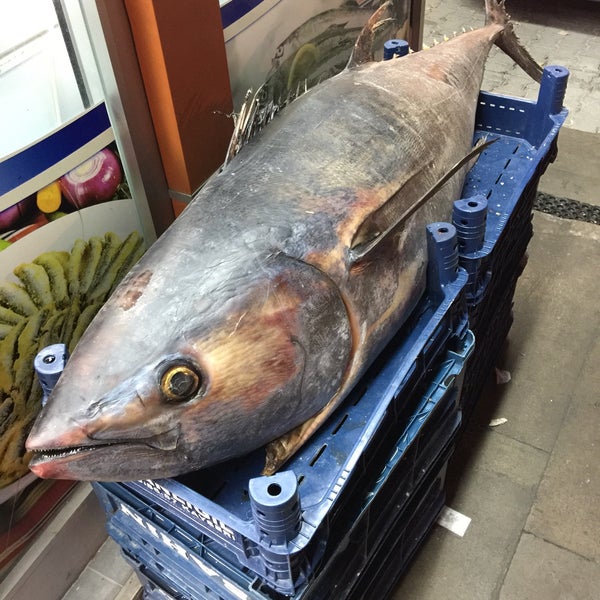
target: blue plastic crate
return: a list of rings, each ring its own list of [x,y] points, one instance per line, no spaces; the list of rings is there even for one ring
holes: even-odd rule
[[[548,165],[556,156],[557,138],[568,112],[562,105],[569,72],[562,66],[545,67],[537,101],[519,99],[481,92],[476,120],[476,139],[486,135],[500,139],[485,151],[467,177],[463,190],[463,198],[478,203],[485,203],[485,234],[482,246],[473,248],[468,237],[475,231],[467,216],[467,249],[460,244],[461,227],[458,222],[460,262],[469,275],[466,292],[469,309],[469,322],[477,340],[478,350],[470,364],[466,377],[462,398],[466,421],[473,410],[512,325],[512,304],[517,281],[526,261],[527,246],[533,234],[532,213],[538,182]]]
[[[462,371],[458,373],[448,364],[438,372],[406,431],[398,441],[395,450],[383,468],[375,486],[362,496],[363,509],[353,522],[346,525],[332,555],[328,556],[301,597],[306,600],[316,598],[346,598],[360,581],[371,577],[370,572],[378,563],[385,562],[389,556],[387,548],[390,539],[403,550],[394,554],[394,561],[398,570],[406,568],[414,550],[434,522],[444,502],[444,478],[448,459],[452,453],[461,422],[461,411],[457,409],[455,399],[460,393]],[[427,426],[422,426],[423,418],[428,420]],[[433,494],[435,501],[429,504]]]
[[[366,598],[385,598],[377,592],[373,595],[365,595],[360,587],[367,586],[372,578],[382,573],[372,573],[387,565],[387,571],[384,575],[386,588],[391,589],[398,578],[408,567],[413,556],[436,521],[445,501],[445,491],[444,487],[446,463],[425,482],[422,489],[412,497],[411,501],[403,512],[395,514],[394,527],[386,536],[386,543],[393,539],[393,544],[383,543],[374,557],[363,556],[350,545],[333,560],[338,567],[345,566],[345,577],[337,578],[328,570],[324,571],[324,589],[318,589],[314,584],[299,595],[293,595],[292,599],[314,600],[328,598],[354,598],[362,600]],[[144,600],[239,600],[260,598],[262,600],[282,600],[286,597],[267,590],[263,593],[252,588],[251,579],[247,588],[241,588],[231,582],[225,596],[214,589],[207,588],[199,592],[197,587],[191,596],[172,589],[172,583],[161,576],[159,569],[149,571],[144,564],[134,559],[127,559],[135,570],[144,587]],[[356,577],[361,565],[365,568],[360,577]],[[394,557],[393,561],[388,560],[390,556]]]
[[[347,523],[338,528],[344,535],[336,541],[326,559],[328,572],[335,571],[346,573],[349,567],[359,569],[373,551],[388,528],[389,516],[406,511],[413,498],[422,496],[419,491],[433,471],[438,471],[447,460],[453,440],[459,429],[461,415],[458,402],[463,373],[474,342],[472,334],[467,330],[459,352],[449,351],[423,393],[415,410],[368,493],[363,492],[356,496],[361,509],[349,527]],[[126,559],[139,571],[143,565],[143,574],[174,598],[228,598],[241,597],[257,599],[280,597],[260,583],[255,574],[238,563],[234,554],[227,551],[223,545],[205,536],[195,536],[154,508],[146,501],[119,484],[94,484],[109,516],[108,531],[123,549]],[[337,578],[318,577],[294,593],[294,598],[308,598],[326,597]],[[341,552],[339,548],[351,548],[351,538],[360,540],[361,552]]]
[[[138,577],[143,586],[142,600],[179,600],[177,597],[168,592],[158,583],[154,579],[149,576],[146,576],[144,566],[140,564],[137,566],[136,571]]]
[[[497,142],[487,148],[468,175],[463,188],[463,197],[467,198],[478,195],[484,195],[489,202],[486,232],[486,245],[492,245],[497,242],[513,211],[531,180],[541,175],[539,168],[546,169],[549,160],[553,160],[552,146],[567,115],[567,110],[562,106],[569,71],[563,67],[551,66],[544,69],[537,101],[519,99],[481,91],[476,119],[475,139],[486,137],[498,138]]]
[[[390,515],[390,520],[387,524],[383,539],[375,551],[367,559],[361,569],[360,576],[350,580],[353,584],[346,591],[335,589],[329,598],[345,598],[349,600],[384,599],[389,597],[402,574],[408,569],[413,557],[434,525],[444,505],[445,499],[445,480],[447,465],[447,458],[438,470],[434,470],[424,483],[418,494],[415,494],[403,513]]]
[[[522,255],[523,243],[515,249],[514,242],[525,240],[525,248],[531,233],[531,211],[533,199],[539,178],[556,155],[556,141],[559,131],[567,116],[567,110],[562,107],[569,71],[561,66],[548,66],[544,70],[537,101],[527,100],[481,92],[479,98],[474,141],[485,137],[498,139],[482,155],[468,174],[463,189],[463,198],[485,202],[485,234],[480,246],[460,252],[460,262],[467,272],[475,276],[479,270],[479,289],[473,291],[470,299],[472,304],[478,303],[489,280],[493,253]],[[456,223],[459,233],[460,244],[460,225]],[[509,261],[511,271],[514,263]]]
[[[365,596],[359,591],[357,596],[356,588],[370,585],[370,581],[385,564],[391,578],[386,584],[391,588],[401,573],[407,568],[414,553],[418,548],[435,522],[444,504],[445,498],[444,483],[450,447],[423,480],[419,488],[401,504],[401,508],[388,515],[383,542],[370,555],[364,552],[363,542],[355,529],[356,535],[344,543],[318,574],[317,578],[299,593],[292,596],[290,600],[320,600],[326,598],[376,598],[384,596]],[[250,574],[246,573],[246,585],[239,585],[239,573],[235,580],[223,579],[217,583],[218,578],[225,575],[213,570],[210,584],[200,583],[190,574],[188,568],[180,564],[175,566],[154,547],[149,556],[142,561],[126,554],[125,557],[135,570],[144,587],[144,600],[234,600],[281,600],[287,598],[259,584]],[[168,576],[178,570],[178,582]],[[388,560],[390,555],[394,556],[393,564]],[[223,590],[224,582],[228,587]],[[181,585],[182,578],[186,583]]]
[[[195,537],[206,536],[220,543],[242,565],[252,570],[277,591],[292,594],[307,582],[332,541],[333,524],[343,518],[351,518],[360,508],[355,490],[369,489],[420,399],[420,386],[437,366],[448,348],[466,348],[464,340],[468,333],[463,290],[467,276],[463,270],[454,268],[451,282],[447,272],[440,277],[432,265],[431,279],[435,276],[436,284],[422,301],[408,324],[396,337],[345,402],[319,432],[286,466],[299,484],[299,497],[302,508],[302,518],[297,535],[282,543],[275,543],[258,530],[252,514],[248,483],[260,473],[264,455],[259,451],[238,460],[174,480],[147,481],[99,485],[115,493],[120,489],[144,500],[157,517],[164,515]],[[436,243],[436,231],[429,234],[432,245]]]
[[[153,584],[163,592],[174,598],[184,598],[189,600],[204,599],[223,599],[242,598],[250,600],[264,600],[271,597],[259,591],[262,584],[255,575],[226,560],[218,553],[212,553],[209,547],[198,550],[200,544],[196,543],[196,551],[192,551],[172,533],[168,534],[156,527],[154,523],[134,512],[126,504],[122,504],[120,510],[124,513],[109,525],[109,533],[122,545],[124,557],[136,571],[144,583],[144,578]],[[223,553],[223,548],[216,548],[219,552]]]

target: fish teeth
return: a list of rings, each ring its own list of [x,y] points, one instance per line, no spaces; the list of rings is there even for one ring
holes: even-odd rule
[[[70,456],[77,454],[81,452],[93,450],[114,445],[110,443],[105,444],[88,446],[79,446],[60,448],[34,449],[36,455],[42,456],[45,458],[58,458]]]

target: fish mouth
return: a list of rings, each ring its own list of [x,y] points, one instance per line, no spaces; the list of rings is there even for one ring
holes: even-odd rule
[[[131,444],[124,442],[112,442],[95,445],[58,447],[54,448],[40,448],[30,449],[32,456],[28,468],[39,477],[55,479],[94,479],[91,475],[92,470],[90,467],[90,477],[81,477],[92,463],[105,462],[107,458],[115,456],[125,450]]]
[[[85,454],[109,447],[123,445],[127,442],[115,442],[113,443],[98,444],[91,446],[78,446],[58,448],[40,449],[32,449],[33,456],[30,462],[30,467],[38,464],[56,460],[75,459]]]
[[[177,442],[179,438],[179,427],[172,430],[152,437],[135,439],[93,440],[86,444],[50,447],[27,447],[32,454],[28,468],[38,476],[44,478],[94,480],[124,480],[129,470],[126,465],[130,462],[148,461],[159,456],[166,457],[168,453],[177,452]]]

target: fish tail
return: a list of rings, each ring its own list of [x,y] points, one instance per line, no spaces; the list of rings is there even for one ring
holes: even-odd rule
[[[510,22],[510,15],[507,13],[504,0],[485,0],[486,18],[486,25],[493,24],[499,24],[504,26]]]
[[[494,43],[509,56],[529,75],[537,82],[541,81],[543,72],[542,68],[529,53],[521,43],[514,31],[514,27],[506,10],[504,0],[485,0],[486,16],[486,24],[490,25],[494,24],[501,25],[503,28],[496,39]]]

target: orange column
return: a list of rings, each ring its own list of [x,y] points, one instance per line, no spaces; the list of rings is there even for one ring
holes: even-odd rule
[[[219,0],[125,0],[126,7],[166,176],[176,211],[181,201],[185,203],[209,175],[219,167],[223,160],[233,128],[231,93],[219,4]]]

